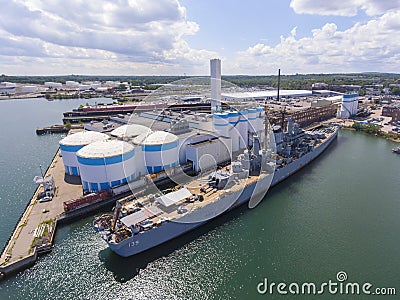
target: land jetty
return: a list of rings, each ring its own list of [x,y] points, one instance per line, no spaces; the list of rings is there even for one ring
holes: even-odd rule
[[[120,199],[124,200],[132,197],[131,193],[119,195],[118,199],[114,197],[110,197],[96,203],[76,209],[70,212],[66,213],[64,203],[73,199],[81,199],[83,196],[82,182],[73,176],[66,175],[59,148],[43,176],[45,178],[52,177],[55,185],[54,194],[51,201],[43,202],[39,201],[40,195],[43,191],[43,184],[38,185],[38,186],[15,227],[0,256],[0,280],[5,278],[11,274],[21,271],[33,265],[41,254],[47,253],[52,250],[57,227],[58,224],[71,221],[79,217],[86,216],[103,208],[109,208],[116,203],[115,201]]]

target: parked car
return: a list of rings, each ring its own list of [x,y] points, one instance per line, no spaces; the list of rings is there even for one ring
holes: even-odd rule
[[[52,197],[46,196],[38,200],[39,203],[48,202],[52,200]]]

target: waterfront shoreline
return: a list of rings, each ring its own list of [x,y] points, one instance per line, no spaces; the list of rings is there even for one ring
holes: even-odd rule
[[[380,135],[376,134],[372,134],[361,130],[355,130],[357,129],[350,127],[344,126],[340,129],[352,131],[359,133],[365,134],[366,135],[375,137],[380,138],[394,142],[399,143],[400,143],[400,139],[395,139]]]

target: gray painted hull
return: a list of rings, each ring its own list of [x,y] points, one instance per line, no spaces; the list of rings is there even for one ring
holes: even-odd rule
[[[250,198],[260,194],[263,195],[266,193],[265,187],[275,185],[282,181],[308,164],[326,150],[326,149],[337,136],[337,130],[330,138],[311,152],[306,154],[283,168],[277,170],[272,174],[266,176],[257,182],[248,186],[239,192],[233,193],[224,197],[212,204],[192,213],[191,217],[196,219],[195,213],[199,213],[197,220],[203,220],[207,218],[207,221],[201,221],[189,223],[183,220],[180,222],[167,222],[162,225],[132,236],[132,237],[124,240],[117,244],[113,243],[108,243],[110,249],[119,255],[125,257],[131,256],[142,252],[175,238],[196,228],[206,223],[220,214],[215,214],[216,211],[221,212],[230,210],[243,204],[249,201]]]

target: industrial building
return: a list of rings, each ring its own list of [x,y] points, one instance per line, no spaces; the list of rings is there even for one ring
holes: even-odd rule
[[[318,107],[311,107],[304,110],[300,110],[290,114],[286,113],[287,114],[279,113],[268,116],[271,124],[279,124],[283,127],[286,127],[289,116],[297,123],[301,126],[304,127],[308,126],[316,122],[321,122],[333,118],[337,115],[337,104],[330,104],[330,105]]]
[[[23,86],[20,88],[20,92],[23,93],[33,93],[37,91],[38,91],[38,87],[37,86],[29,85],[25,85],[27,86]]]
[[[85,191],[90,192],[112,188],[140,178],[147,174],[157,173],[189,163],[195,172],[199,172],[203,169],[231,160],[232,153],[237,153],[252,145],[253,136],[259,136],[263,141],[264,115],[264,107],[255,107],[236,111],[219,111],[212,114],[189,112],[181,113],[168,111],[148,112],[126,116],[111,117],[108,122],[94,122],[84,127],[91,130],[72,134],[60,141],[60,146],[65,167],[67,174],[80,176]],[[212,153],[213,160],[203,160],[208,153]],[[118,146],[110,142],[121,142]]]
[[[14,94],[17,86],[16,85],[15,83],[7,82],[1,82],[0,85],[0,94]]]
[[[44,85],[45,86],[47,87],[56,89],[56,88],[58,89],[62,87],[62,83],[54,82],[45,82]]]
[[[324,98],[319,98],[311,102],[311,106],[312,108],[319,107],[327,106],[329,105],[341,103],[343,99],[343,96],[341,95],[339,96],[335,96]]]
[[[224,101],[238,101],[242,102],[251,101],[263,101],[275,99],[277,98],[277,90],[266,90],[264,91],[243,92],[229,93],[222,93],[221,98]],[[280,90],[280,97],[285,98],[303,97],[312,96],[312,91],[306,90]]]
[[[211,74],[211,102],[207,102],[212,112],[208,113],[187,110],[178,112],[170,109],[164,109],[141,111],[113,116],[106,120],[91,123],[85,125],[86,132],[72,134],[60,141],[60,146],[65,167],[66,173],[70,175],[80,176],[84,192],[94,192],[102,190],[110,190],[140,180],[145,175],[166,172],[182,172],[181,166],[189,167],[197,173],[231,161],[232,157],[253,146],[254,141],[260,142],[264,140],[264,126],[265,112],[264,107],[247,105],[240,108],[230,109],[223,111],[221,103],[221,60],[215,59],[210,62]]]

